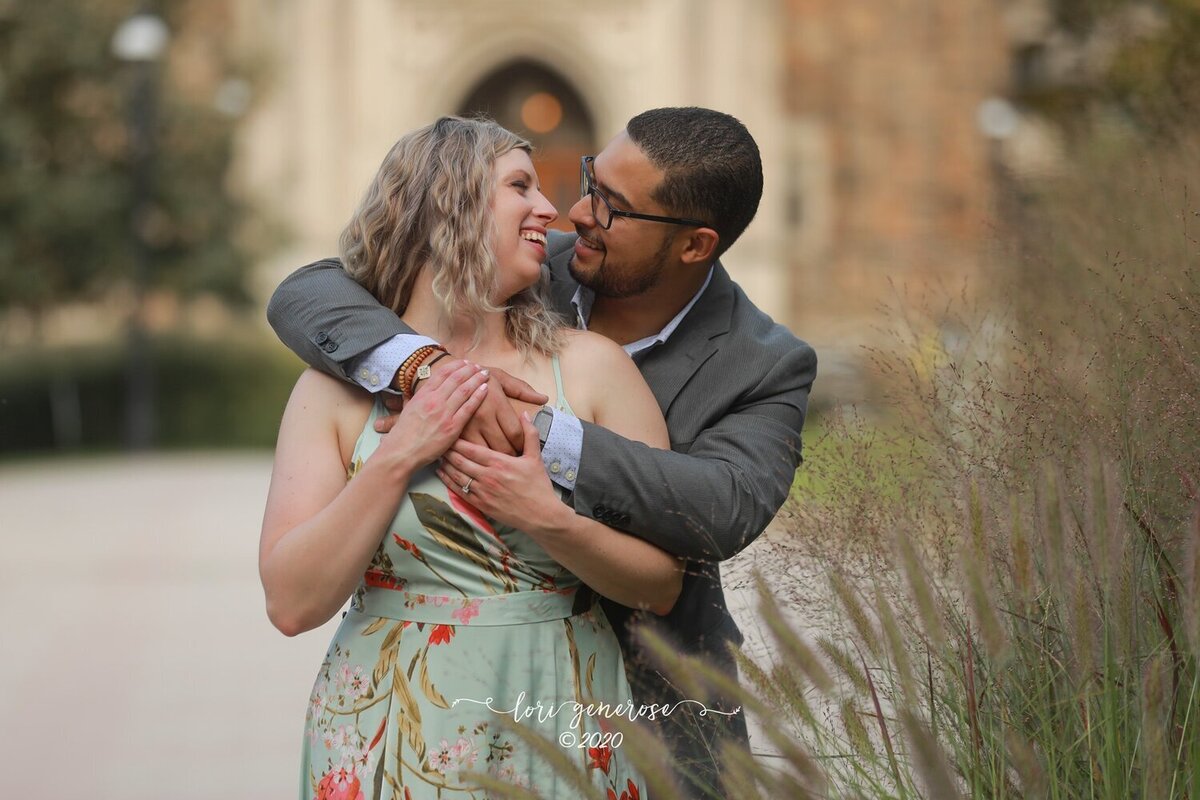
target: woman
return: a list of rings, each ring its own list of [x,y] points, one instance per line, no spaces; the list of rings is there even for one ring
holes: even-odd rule
[[[386,435],[373,430],[383,406],[360,390],[311,370],[301,376],[283,415],[260,546],[260,569],[270,620],[288,636],[320,626],[354,596],[325,659],[309,702],[301,796],[436,798],[485,796],[462,772],[485,772],[553,798],[572,794],[521,740],[499,725],[503,711],[567,746],[569,756],[588,768],[596,786],[617,798],[645,793],[602,718],[583,716],[573,725],[571,703],[598,700],[616,704],[630,699],[618,645],[600,608],[576,600],[581,581],[561,564],[574,564],[594,589],[622,603],[667,613],[682,585],[679,561],[648,543],[575,515],[563,504],[539,464],[524,486],[509,488],[507,514],[496,503],[491,521],[442,484],[435,461],[451,446],[487,391],[485,363],[505,370],[553,398],[558,406],[652,446],[667,447],[666,427],[653,396],[625,352],[603,337],[561,328],[539,298],[546,228],[558,215],[539,190],[528,143],[492,122],[446,118],[404,137],[391,149],[342,239],[343,260],[351,274],[414,329],[442,343],[459,361],[429,377]],[[566,705],[557,716],[529,712]],[[523,457],[529,465],[537,458],[535,445]],[[526,417],[527,438],[537,434]]]

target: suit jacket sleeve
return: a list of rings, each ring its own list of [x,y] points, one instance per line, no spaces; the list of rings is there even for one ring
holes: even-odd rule
[[[729,559],[754,540],[766,527],[787,498],[801,457],[801,435],[809,393],[816,371],[816,355],[811,346],[793,339],[796,345],[779,357],[761,381],[741,394],[723,417],[704,429],[692,443],[672,443],[676,450],[686,447],[687,453],[659,450],[624,439],[603,428],[585,423],[582,458],[573,499],[574,510],[635,534],[677,556],[706,561]]]
[[[416,333],[346,273],[338,259],[326,259],[302,267],[284,280],[271,297],[267,309],[268,321],[283,343],[309,365],[339,379],[351,380],[348,374],[349,364],[396,334]]]

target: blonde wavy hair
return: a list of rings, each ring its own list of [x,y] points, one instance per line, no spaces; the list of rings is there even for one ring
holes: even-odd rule
[[[495,160],[516,148],[532,152],[530,143],[491,120],[446,117],[401,137],[387,154],[360,205],[340,236],[341,259],[348,274],[397,314],[402,314],[410,301],[417,276],[424,266],[432,271],[433,291],[447,320],[463,315],[475,322],[475,346],[482,335],[480,324],[486,314],[505,311],[507,338],[527,357],[535,351],[548,355],[560,351],[563,341],[562,322],[545,304],[547,277],[509,299],[506,306],[497,306],[490,300],[497,285],[496,260],[491,248]]]

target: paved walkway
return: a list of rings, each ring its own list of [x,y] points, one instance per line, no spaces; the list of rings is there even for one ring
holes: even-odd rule
[[[5,797],[154,799],[295,797],[305,701],[338,617],[321,629],[289,640],[274,630],[266,619],[256,567],[258,533],[269,479],[270,457],[262,454],[199,454],[20,463],[0,466],[0,629],[5,657],[0,660],[0,715],[6,730],[0,753]],[[745,587],[754,547],[729,568],[730,604],[747,634],[750,653],[763,652],[762,635],[747,607],[754,594]]]

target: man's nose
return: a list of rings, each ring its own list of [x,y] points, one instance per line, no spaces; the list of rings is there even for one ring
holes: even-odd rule
[[[568,215],[568,219],[574,224],[586,227],[592,227],[595,223],[591,210],[590,195],[583,195],[570,209]]]

